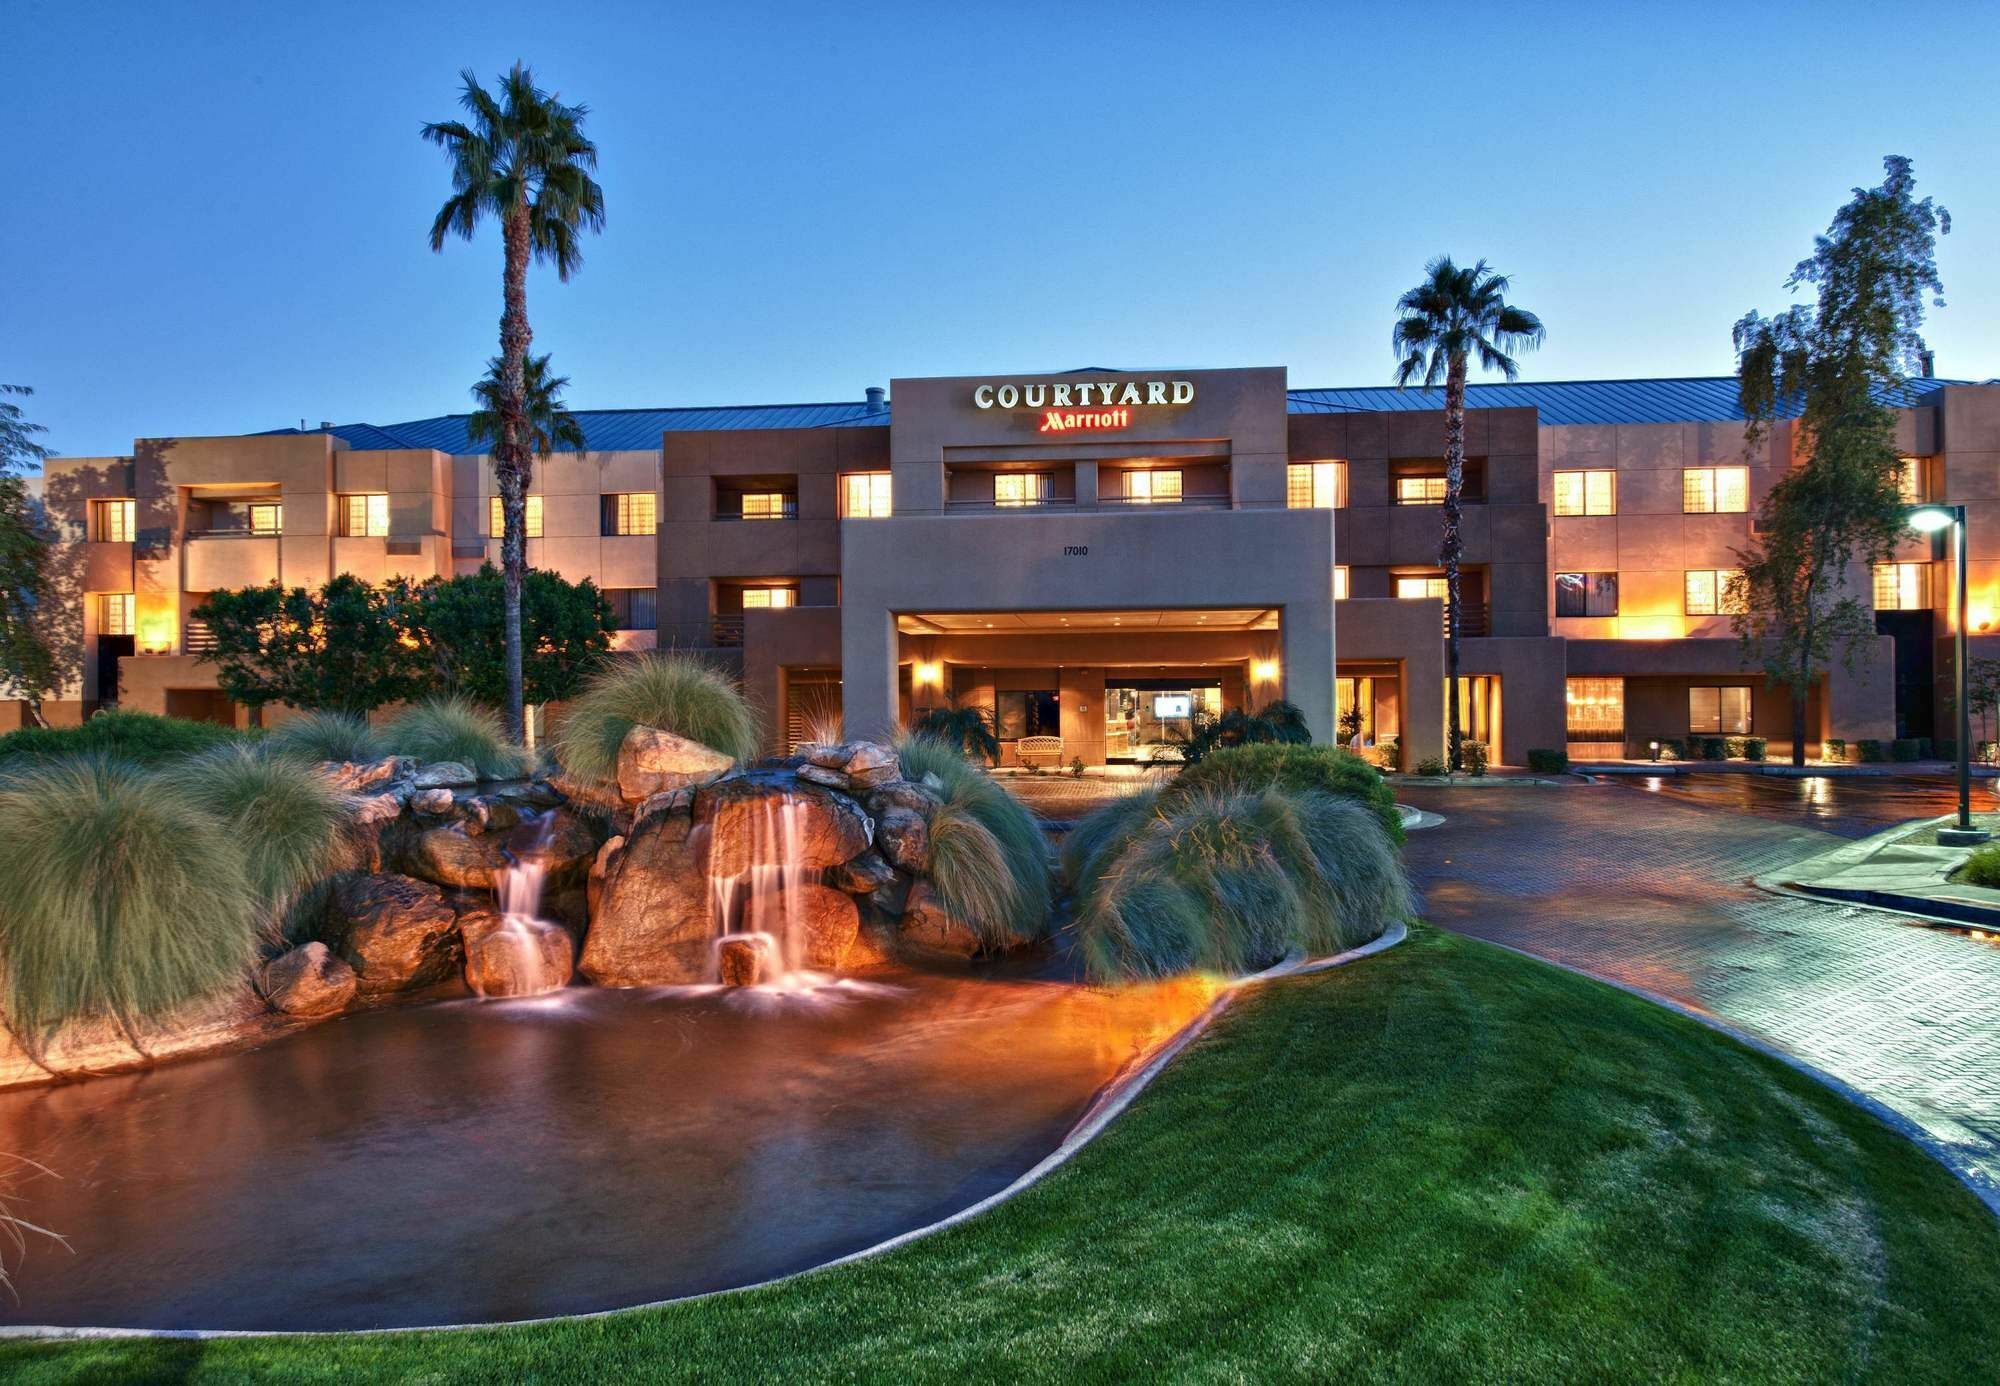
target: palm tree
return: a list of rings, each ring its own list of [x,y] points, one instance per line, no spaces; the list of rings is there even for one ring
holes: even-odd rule
[[[522,418],[528,455],[543,461],[558,451],[585,451],[586,440],[581,426],[566,407],[561,395],[570,378],[549,375],[550,354],[525,358],[522,379]],[[479,406],[467,419],[467,436],[473,445],[495,446],[500,435],[504,393],[504,362],[498,357],[490,359],[488,373],[470,389]]]
[[[1460,559],[1462,555],[1461,506],[1465,452],[1464,431],[1465,397],[1469,359],[1476,354],[1483,369],[1499,371],[1510,382],[1518,377],[1518,366],[1510,353],[1540,346],[1546,334],[1542,322],[1532,313],[1505,302],[1509,277],[1492,272],[1484,259],[1464,269],[1443,255],[1426,264],[1424,281],[1400,296],[1392,343],[1397,360],[1396,383],[1399,390],[1421,375],[1423,386],[1433,389],[1442,379],[1445,389],[1446,481],[1439,560],[1447,582],[1447,632],[1448,742],[1451,766],[1460,765],[1463,723],[1458,679],[1461,623]]]
[[[566,105],[534,85],[531,73],[518,62],[490,94],[469,70],[462,72],[461,102],[470,120],[424,124],[421,137],[445,150],[455,191],[435,216],[430,232],[431,249],[440,252],[449,234],[471,240],[480,222],[490,216],[501,224],[504,251],[499,376],[492,407],[497,419],[492,455],[502,505],[507,695],[504,714],[509,732],[519,742],[524,728],[520,602],[525,563],[525,495],[530,478],[529,425],[525,412],[527,354],[532,335],[526,312],[525,281],[530,258],[552,264],[564,282],[581,266],[580,231],[600,231],[604,222],[602,191],[589,174],[596,166],[596,147],[581,131],[587,107]]]

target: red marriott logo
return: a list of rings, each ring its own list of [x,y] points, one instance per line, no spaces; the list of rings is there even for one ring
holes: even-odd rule
[[[1130,427],[1133,413],[1129,407],[1093,410],[1051,409],[1046,411],[1037,430],[1044,434],[1078,432],[1111,431]]]

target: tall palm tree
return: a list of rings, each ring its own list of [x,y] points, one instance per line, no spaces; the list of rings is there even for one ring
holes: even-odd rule
[[[1546,336],[1542,322],[1532,313],[1505,302],[1509,278],[1493,272],[1483,258],[1471,267],[1459,267],[1447,256],[1439,256],[1427,263],[1423,281],[1399,297],[1391,345],[1398,360],[1396,383],[1399,389],[1420,377],[1425,388],[1435,388],[1442,379],[1445,390],[1446,480],[1439,559],[1447,584],[1447,639],[1448,741],[1451,766],[1460,766],[1463,722],[1458,678],[1462,619],[1460,573],[1462,552],[1461,513],[1465,452],[1465,397],[1469,360],[1476,355],[1482,368],[1499,371],[1510,382],[1519,376],[1512,353],[1538,347]]]
[[[561,395],[570,378],[549,374],[550,354],[526,357],[523,367],[522,420],[526,454],[541,461],[558,451],[585,451],[586,442],[582,427],[566,407]],[[467,417],[467,436],[474,445],[493,446],[500,436],[505,386],[505,368],[502,358],[490,358],[488,373],[470,390],[479,407]]]
[[[469,120],[424,124],[421,137],[446,151],[454,191],[432,221],[429,244],[438,252],[452,233],[470,241],[482,219],[498,220],[503,236],[503,312],[500,324],[499,378],[492,405],[498,421],[491,453],[502,503],[507,701],[503,710],[510,734],[518,741],[523,734],[523,691],[520,604],[525,564],[525,496],[531,473],[530,433],[525,411],[527,354],[532,335],[526,311],[525,276],[531,259],[552,265],[564,282],[581,266],[580,232],[601,230],[604,222],[603,193],[589,173],[596,168],[596,147],[581,131],[587,107],[566,104],[535,86],[530,71],[518,62],[490,94],[469,70],[463,71],[461,101]]]

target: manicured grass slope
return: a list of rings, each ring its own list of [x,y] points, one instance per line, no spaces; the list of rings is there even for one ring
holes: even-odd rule
[[[1406,944],[1354,967],[1274,985],[1237,1006],[1069,1168],[996,1212],[884,1258],[753,1293],[603,1320],[462,1335],[16,1346],[0,1354],[0,1373],[16,1380],[319,1380],[368,1373],[432,1381],[625,1379],[1367,1379],[2000,1380],[2000,1341],[1989,1321],[2000,1286],[2000,1224],[1927,1156],[1815,1084],[1680,1017],[1536,962],[1420,928]]]

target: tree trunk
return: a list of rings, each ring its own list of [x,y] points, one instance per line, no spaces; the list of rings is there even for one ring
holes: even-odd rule
[[[24,707],[30,721],[37,728],[47,730],[49,725],[42,708],[42,700],[38,697],[24,701]]]
[[[1461,713],[1459,679],[1461,612],[1460,560],[1462,556],[1461,497],[1464,472],[1464,408],[1467,367],[1466,357],[1454,354],[1449,363],[1446,382],[1446,479],[1439,561],[1445,573],[1447,589],[1446,630],[1448,765],[1454,771],[1461,768],[1463,718]]]
[[[264,726],[263,706],[260,702],[247,705],[247,725],[253,729],[260,729]]]
[[[494,449],[495,476],[502,504],[503,526],[502,553],[506,696],[502,712],[508,734],[517,745],[524,739],[524,698],[521,599],[525,568],[525,497],[529,479],[526,457],[524,407],[524,365],[531,339],[525,300],[525,278],[531,249],[528,207],[523,201],[511,209],[503,225],[505,265],[501,327],[502,381],[499,436]]]

